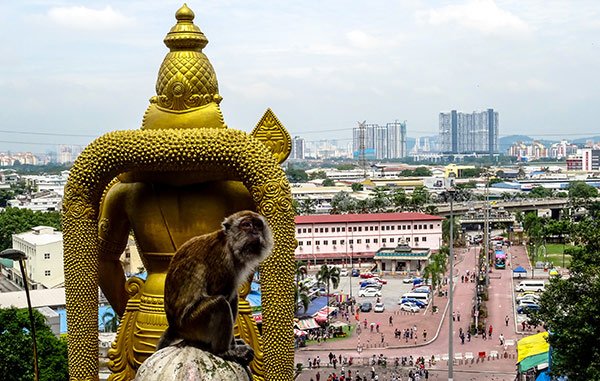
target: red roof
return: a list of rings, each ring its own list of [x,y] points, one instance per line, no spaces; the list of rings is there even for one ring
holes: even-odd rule
[[[382,213],[360,214],[343,214],[331,215],[327,214],[317,215],[307,215],[295,216],[295,224],[320,223],[369,222],[409,221],[436,221],[443,220],[443,217],[421,213],[413,212],[402,212],[400,213]]]

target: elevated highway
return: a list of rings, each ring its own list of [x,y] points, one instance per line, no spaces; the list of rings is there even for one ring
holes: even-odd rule
[[[532,211],[542,209],[546,209],[559,210],[565,208],[568,204],[569,200],[566,198],[548,198],[546,199],[527,199],[515,201],[508,201],[496,200],[490,201],[490,210],[496,210],[502,207],[505,211],[510,212],[523,211],[521,212]],[[453,213],[456,215],[462,215],[466,214],[472,209],[476,212],[483,212],[485,209],[486,201],[471,201],[467,202],[457,202],[453,203]],[[450,206],[448,202],[443,204],[434,204],[437,208],[437,215],[449,216],[450,212]]]

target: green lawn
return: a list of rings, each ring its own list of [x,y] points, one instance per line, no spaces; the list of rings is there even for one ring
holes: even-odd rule
[[[567,268],[570,264],[571,256],[569,255],[564,255],[564,267],[563,264],[563,252],[564,248],[568,248],[570,245],[556,244],[546,244],[547,260],[553,264],[554,266],[558,266]]]

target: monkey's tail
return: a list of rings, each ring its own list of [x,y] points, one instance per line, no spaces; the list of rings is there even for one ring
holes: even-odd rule
[[[160,339],[157,344],[156,349],[157,351],[161,349],[171,345],[176,341],[179,339],[176,335],[175,336],[169,326],[163,333]]]

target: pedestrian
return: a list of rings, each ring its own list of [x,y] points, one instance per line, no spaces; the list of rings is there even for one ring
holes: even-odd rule
[[[483,341],[484,340],[486,340],[486,332],[484,327],[482,334]]]
[[[471,340],[471,333],[469,329],[467,332],[467,341],[470,342]]]
[[[315,376],[316,380],[316,381],[320,381],[320,373],[318,370]]]
[[[465,339],[465,335],[462,331],[460,334],[461,344],[464,344]]]
[[[508,327],[509,321],[509,317],[507,314],[505,318],[505,323],[506,327]]]
[[[423,336],[425,342],[426,340],[427,335],[427,331],[425,328],[423,331]]]
[[[500,345],[503,346],[504,344],[504,338],[503,334],[500,334],[499,337]]]
[[[492,336],[493,328],[491,324],[489,327],[488,334],[488,336],[491,340]]]
[[[384,335],[385,334],[381,333],[381,342],[383,345],[384,341]]]
[[[428,380],[429,378],[429,373],[427,369],[425,369],[424,372],[425,379]]]
[[[452,317],[453,321],[456,321],[456,314],[454,311]]]
[[[378,322],[376,325],[376,332],[379,333],[379,330],[380,326]]]
[[[460,322],[460,312],[457,312],[457,313],[456,317],[458,322]]]
[[[364,327],[366,330],[367,327],[367,323],[368,325],[367,320],[365,317],[364,322]]]
[[[393,326],[393,318],[391,314],[389,317],[389,325],[392,326]]]

